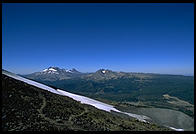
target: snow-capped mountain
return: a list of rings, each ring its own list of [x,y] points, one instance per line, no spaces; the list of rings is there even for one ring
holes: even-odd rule
[[[125,76],[125,73],[120,72],[116,72],[108,69],[101,69],[97,70],[95,73],[91,73],[82,77],[88,79],[93,80],[98,80],[109,79],[118,78],[122,76]]]
[[[57,67],[50,67],[45,69],[41,72],[43,73],[47,74],[45,73],[53,74],[66,73],[80,73],[80,72],[73,68],[74,69],[61,69]]]
[[[67,79],[74,78],[79,76],[83,74],[82,73],[73,68],[74,69],[63,69],[56,67],[50,67],[48,68],[41,70],[43,71],[32,73],[33,74],[24,75],[24,77],[36,80],[52,81],[60,80],[65,79]]]

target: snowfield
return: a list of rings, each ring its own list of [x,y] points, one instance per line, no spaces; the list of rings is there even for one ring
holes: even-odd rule
[[[173,127],[168,127],[176,131],[184,131],[184,129],[177,129]]]
[[[99,109],[110,112],[112,110],[116,112],[122,112],[116,109],[111,105],[103,103],[99,101],[86,97],[78,95],[71,93],[58,89],[56,90],[62,94],[62,95],[67,96],[71,98],[84,104],[88,104],[93,106]]]
[[[126,114],[141,121],[146,122],[145,118],[146,119],[151,119],[148,117],[143,115],[139,115],[125,112],[119,111],[118,109],[114,108],[114,106],[98,101],[90,98],[78,95],[71,93],[58,89],[56,90],[61,93],[62,93],[62,94],[71,98],[84,104],[92,105],[93,106],[99,109],[109,112],[113,111],[121,113]]]

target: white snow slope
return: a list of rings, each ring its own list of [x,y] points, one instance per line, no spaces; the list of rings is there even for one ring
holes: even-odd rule
[[[176,131],[184,131],[184,129],[177,129],[173,127],[168,127]]]

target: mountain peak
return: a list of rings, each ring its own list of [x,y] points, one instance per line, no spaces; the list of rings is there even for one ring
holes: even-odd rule
[[[43,69],[42,73],[53,73],[58,74],[63,72],[66,73],[81,73],[74,68],[70,69],[60,69],[59,67],[55,67],[51,66],[45,69]]]

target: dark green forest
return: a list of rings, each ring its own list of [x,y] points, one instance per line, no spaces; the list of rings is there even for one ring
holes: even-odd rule
[[[164,94],[169,94],[169,95],[178,97],[180,99],[187,101],[192,104],[194,104],[194,78],[191,76],[166,75],[152,75],[152,77],[150,78],[144,78],[142,79],[138,77],[130,77],[132,78],[123,77],[97,81],[93,80],[88,80],[79,78],[62,80],[55,81],[51,82],[52,81],[48,81],[36,80],[49,85],[51,85],[65,90],[84,95],[94,96],[98,97],[102,97],[113,100],[118,101],[140,101],[138,100],[147,101],[153,101],[160,100]]]

